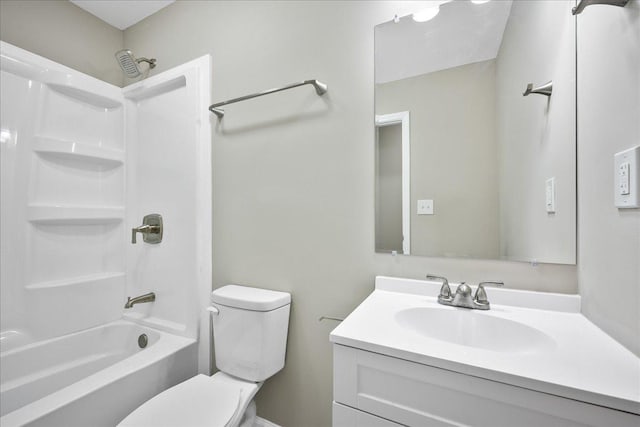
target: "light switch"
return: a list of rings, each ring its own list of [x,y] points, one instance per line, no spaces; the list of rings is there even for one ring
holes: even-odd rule
[[[627,150],[614,154],[615,175],[614,176],[614,192],[615,206],[619,208],[636,208],[640,207],[640,197],[639,193],[640,189],[640,145]]]
[[[420,215],[433,215],[434,213],[434,205],[433,200],[418,200],[417,203],[417,214]]]
[[[546,180],[545,185],[546,209],[547,213],[555,213],[556,209],[555,204],[556,206],[555,176]]]

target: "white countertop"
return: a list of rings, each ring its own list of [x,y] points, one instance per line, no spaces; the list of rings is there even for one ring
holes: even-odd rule
[[[342,322],[330,335],[331,342],[508,384],[633,413],[640,414],[640,359],[593,324],[579,312],[580,296],[487,288],[488,299],[491,303],[491,311],[473,310],[475,314],[511,320],[529,326],[542,332],[550,338],[548,345],[534,351],[496,351],[452,343],[426,336],[399,324],[396,314],[403,310],[414,308],[444,308],[436,302],[441,283],[425,281],[384,277],[377,277],[375,291]],[[469,309],[446,307],[451,310],[465,310]]]

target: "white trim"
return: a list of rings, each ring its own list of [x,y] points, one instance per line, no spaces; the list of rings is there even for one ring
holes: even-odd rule
[[[411,214],[410,173],[410,111],[400,112],[375,116],[375,124],[376,128],[398,124],[402,125],[402,214],[403,252],[404,255],[409,255],[411,246],[410,240],[411,236],[410,218]]]

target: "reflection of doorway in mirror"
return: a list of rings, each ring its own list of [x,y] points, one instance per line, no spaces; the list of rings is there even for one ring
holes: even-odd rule
[[[376,224],[376,252],[397,252],[409,255],[411,246],[410,239],[410,132],[409,111],[401,112],[376,116],[375,122],[376,128]]]

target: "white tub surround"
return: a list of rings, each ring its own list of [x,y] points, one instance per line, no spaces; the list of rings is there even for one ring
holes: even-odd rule
[[[440,372],[462,374],[473,391],[481,394],[499,383],[512,388],[511,395],[520,390],[536,392],[533,398],[554,396],[592,408],[603,407],[612,409],[625,420],[640,413],[640,359],[588,321],[579,311],[580,297],[576,296],[487,288],[491,310],[485,311],[444,306],[436,303],[441,283],[384,277],[377,277],[375,291],[331,333],[330,339],[335,345],[335,374],[334,395],[346,387],[359,387],[349,384],[349,380],[364,374],[345,361],[352,359],[357,366],[371,351],[381,358],[387,356]],[[483,381],[472,388],[473,381]],[[340,407],[334,414],[346,411]]]
[[[199,372],[209,374],[209,323],[204,311],[211,291],[211,115],[207,109],[210,102],[211,58],[204,56],[122,89],[0,41],[1,58],[0,169],[1,174],[0,327],[2,425],[91,426],[114,425],[136,407],[159,392]],[[161,244],[131,243],[131,229],[140,226],[145,215],[158,212],[164,218],[164,237]],[[126,299],[154,291],[155,301],[124,309]],[[145,331],[152,343],[141,352],[135,345],[139,329]]]

